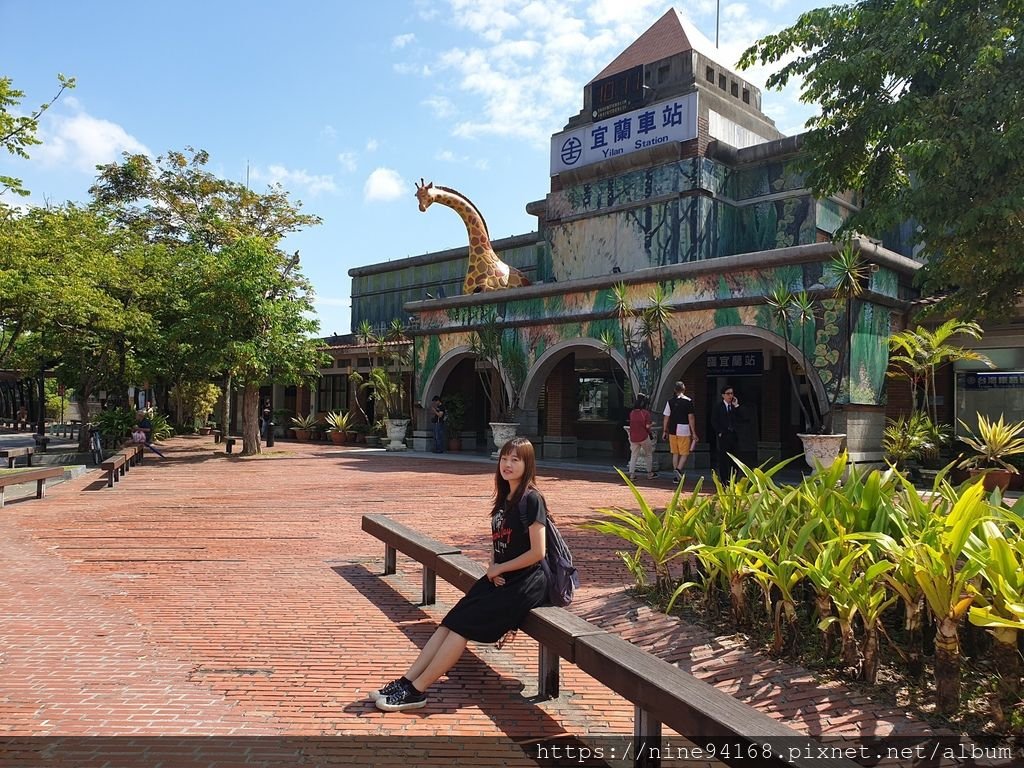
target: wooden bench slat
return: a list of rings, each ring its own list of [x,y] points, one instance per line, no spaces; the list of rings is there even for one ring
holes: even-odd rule
[[[36,481],[37,485],[36,498],[43,498],[45,494],[45,481],[49,478],[64,475],[64,468],[59,466],[52,467],[38,467],[17,472],[0,475],[0,507],[4,507],[4,493],[6,486]]]
[[[412,529],[386,516],[380,515],[365,515],[362,519],[362,529],[366,532],[401,551],[421,563],[428,565],[435,570],[439,556],[460,554],[461,550],[457,547],[439,542]]]

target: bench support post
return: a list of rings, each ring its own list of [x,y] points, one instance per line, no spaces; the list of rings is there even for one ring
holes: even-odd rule
[[[422,578],[422,605],[433,605],[436,601],[436,574],[434,570],[424,566]]]
[[[45,479],[39,479],[37,482],[37,491],[36,498],[40,499],[44,498],[45,488]]]
[[[538,652],[538,696],[543,699],[557,698],[559,694],[559,666],[560,660],[558,655],[543,645],[539,645]]]
[[[649,712],[634,704],[634,725],[633,742],[636,748],[633,764],[635,768],[661,768],[660,752],[662,743],[662,730],[661,723],[650,716]]]
[[[397,571],[396,563],[397,557],[397,549],[394,547],[385,543],[384,575],[388,575],[395,574]]]

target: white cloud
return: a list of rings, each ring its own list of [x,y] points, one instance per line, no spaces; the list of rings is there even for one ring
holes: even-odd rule
[[[415,41],[415,33],[405,33],[392,38],[392,48],[396,49],[400,49]]]
[[[314,298],[314,304],[323,306],[340,307],[347,307],[351,306],[351,302],[350,298],[344,297],[328,297],[318,296]]]
[[[430,108],[438,118],[447,118],[453,116],[457,111],[455,106],[448,98],[441,96],[435,96],[422,100],[422,104]]]
[[[333,141],[337,136],[337,131],[334,127],[330,125],[326,125],[321,129],[320,134],[321,138],[323,138],[329,141]]]
[[[401,198],[409,191],[409,187],[397,171],[383,167],[379,167],[372,172],[367,179],[364,186],[364,199],[368,202],[389,202]]]
[[[291,169],[279,164],[272,164],[265,171],[259,168],[253,168],[250,172],[251,180],[260,181],[269,185],[279,184],[284,188],[290,191],[301,189],[313,197],[325,192],[336,192],[337,188],[332,175],[319,175],[311,174],[304,169]]]
[[[367,152],[373,152],[377,150],[379,146],[378,139],[372,138],[367,140],[365,147]]]
[[[350,173],[357,171],[357,156],[355,152],[351,151],[346,151],[338,154],[337,159],[339,163],[345,171]]]
[[[49,166],[59,165],[94,174],[96,166],[119,160],[122,152],[152,155],[149,149],[118,124],[88,114],[81,111],[73,115],[50,115],[45,129],[40,131],[40,137],[43,141],[43,145],[33,149],[33,155],[43,164]],[[63,106],[79,106],[77,102]]]
[[[436,50],[414,61],[395,65],[396,71],[417,76],[433,75],[440,94],[421,101],[437,118],[448,121],[460,114],[449,130],[463,139],[496,136],[519,138],[542,147],[582,105],[584,85],[658,19],[666,10],[665,0],[595,0],[577,4],[556,0],[445,0],[448,8],[442,15],[463,32],[458,46]],[[758,38],[780,27],[777,9],[789,0],[733,0],[722,4],[721,63],[734,68],[740,54]],[[781,126],[793,124],[795,115],[807,113],[788,91],[781,97],[771,92],[764,101]],[[714,38],[716,0],[691,0],[686,13],[701,31]],[[756,67],[739,74],[760,88],[769,73],[767,69]],[[422,14],[446,4],[440,0],[431,3],[417,2]],[[435,38],[421,34],[419,44]]]

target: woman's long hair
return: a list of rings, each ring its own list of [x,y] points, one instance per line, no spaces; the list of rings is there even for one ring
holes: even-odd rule
[[[494,504],[491,511],[492,516],[501,509],[512,510],[517,506],[521,498],[530,490],[538,490],[536,484],[536,461],[534,445],[525,437],[514,437],[504,444],[499,453],[498,465],[495,471],[494,488]],[[510,497],[511,485],[501,476],[501,458],[510,454],[514,454],[522,460],[524,467],[524,473],[515,494]]]

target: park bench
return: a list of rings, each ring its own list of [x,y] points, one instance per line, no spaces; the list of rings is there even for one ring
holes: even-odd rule
[[[32,467],[32,457],[35,450],[34,446],[19,446],[0,450],[0,458],[6,459],[8,463],[8,468],[14,468],[17,457],[24,457],[26,461],[26,465]]]
[[[225,452],[229,454],[233,453],[234,445],[235,447],[236,442],[240,442],[244,439],[240,436],[229,436],[227,437],[223,437],[223,441],[225,446]]]
[[[51,467],[38,467],[10,473],[0,473],[0,507],[4,507],[4,492],[6,487],[35,481],[37,485],[36,498],[43,498],[45,491],[45,480],[52,477],[63,476],[64,468],[59,466]]]
[[[634,705],[633,743],[646,745],[647,749],[633,751],[633,766],[647,768],[660,765],[663,723],[698,746],[710,744],[731,746],[727,754],[723,749],[712,757],[726,764],[741,766],[777,766],[858,768],[854,761],[832,755],[825,763],[817,755],[818,742],[751,707],[656,656],[562,608],[547,606],[533,609],[520,629],[538,642],[538,696],[543,699],[559,696],[559,658],[565,659]],[[437,575],[465,593],[486,571],[483,565],[465,556],[456,548],[430,538],[384,515],[363,515],[361,529],[385,543],[385,575],[397,573],[397,551],[423,564],[423,604],[434,603]]]
[[[102,462],[99,467],[107,473],[107,487],[113,487],[114,483],[119,481],[121,477],[129,471],[131,466],[142,462],[144,448],[143,444],[134,444],[125,447]]]
[[[223,434],[221,430],[217,429],[211,429],[211,434],[213,438],[214,443],[218,443],[221,442]]]

